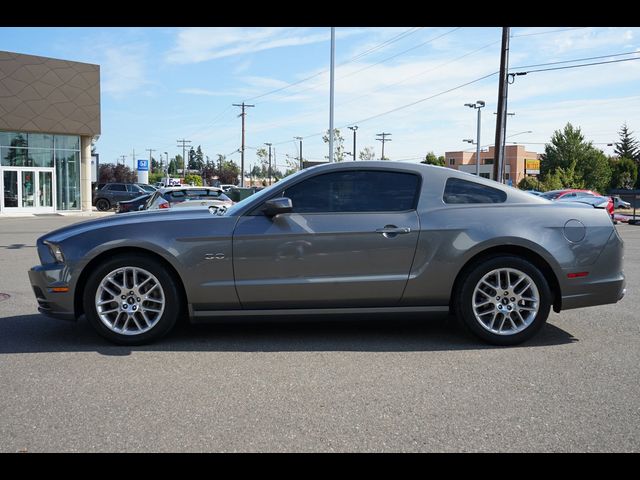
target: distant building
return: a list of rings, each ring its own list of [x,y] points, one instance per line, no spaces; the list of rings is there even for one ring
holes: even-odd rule
[[[525,160],[540,160],[540,154],[530,151],[526,151],[524,145],[505,145],[505,182],[510,184],[510,180],[514,187],[525,176]],[[445,166],[462,171],[475,174],[476,170],[476,152],[455,151],[455,152],[445,152]],[[493,175],[493,171],[495,159],[495,150],[494,146],[490,146],[488,151],[480,151],[480,176],[485,178],[494,179]]]
[[[100,69],[98,65],[0,51],[0,178],[0,213],[21,212],[44,213],[48,212],[92,209],[92,164],[91,143],[100,135]]]

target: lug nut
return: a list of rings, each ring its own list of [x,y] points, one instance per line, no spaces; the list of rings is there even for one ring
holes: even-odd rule
[[[139,302],[142,300],[138,297],[137,296],[137,301]]]
[[[500,300],[500,296],[497,296],[496,299],[497,300],[499,301]]]
[[[511,311],[509,310],[511,310],[511,306],[507,306],[507,310]],[[135,307],[134,308],[135,310]]]
[[[127,309],[128,308],[128,304],[127,303],[123,303],[122,305],[123,309]]]
[[[513,297],[511,297],[510,300],[511,302],[515,302],[515,298]]]
[[[121,298],[121,299],[125,300],[123,299],[126,299],[126,296],[124,295],[122,295]]]
[[[508,292],[505,291],[504,294],[504,296],[508,296]]]

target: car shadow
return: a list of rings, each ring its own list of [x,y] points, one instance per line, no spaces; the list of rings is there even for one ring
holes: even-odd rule
[[[77,322],[57,321],[38,314],[0,318],[0,354],[59,352],[95,352],[111,356],[125,356],[137,351],[269,352],[305,352],[328,351],[379,352],[403,352],[477,350],[504,348],[487,345],[463,332],[454,319],[447,316],[429,317],[404,315],[400,318],[388,315],[376,319],[353,317],[337,321],[304,320],[299,322],[294,318],[289,321],[228,321],[223,323],[199,325],[179,324],[168,336],[153,344],[142,346],[116,346],[98,336],[83,317]],[[579,341],[569,333],[548,322],[543,329],[532,339],[514,348],[546,347],[573,343]]]

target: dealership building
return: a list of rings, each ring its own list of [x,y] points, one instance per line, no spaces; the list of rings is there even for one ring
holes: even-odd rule
[[[0,184],[0,213],[49,213],[71,211],[91,211],[91,144],[100,136],[100,69],[98,65],[0,51],[0,176],[3,180]]]

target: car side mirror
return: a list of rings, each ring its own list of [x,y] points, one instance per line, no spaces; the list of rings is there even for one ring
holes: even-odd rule
[[[141,211],[144,209],[144,205],[139,205],[138,210]]]
[[[269,200],[265,202],[263,209],[264,214],[269,217],[273,217],[279,214],[292,212],[292,202],[290,198],[284,197],[280,197]]]

